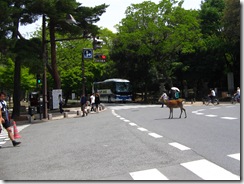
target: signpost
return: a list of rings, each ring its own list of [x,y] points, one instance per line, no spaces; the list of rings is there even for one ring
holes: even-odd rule
[[[82,94],[86,95],[85,94],[85,72],[84,59],[93,59],[93,49],[88,48],[84,48],[82,51]]]
[[[83,58],[86,59],[93,59],[93,49],[83,49]]]

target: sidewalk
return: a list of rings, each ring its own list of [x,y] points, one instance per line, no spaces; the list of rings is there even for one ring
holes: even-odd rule
[[[51,110],[48,111],[48,117],[45,119],[42,118],[42,113],[40,118],[40,114],[36,114],[31,117],[30,116],[29,114],[24,114],[19,117],[15,119],[17,126],[19,125],[32,124],[36,123],[47,122],[55,120],[67,118],[82,117],[83,113],[82,115],[81,108],[79,107],[73,107],[69,108],[63,108],[64,110],[65,111],[61,114],[59,111],[59,109]],[[106,109],[103,103],[102,105],[101,103],[100,108],[101,108],[99,112],[105,111]],[[97,113],[93,111],[88,114],[88,115],[95,114]]]

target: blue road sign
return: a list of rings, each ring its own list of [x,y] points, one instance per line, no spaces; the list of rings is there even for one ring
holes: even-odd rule
[[[93,57],[93,49],[83,49],[83,55],[84,59],[92,59]]]

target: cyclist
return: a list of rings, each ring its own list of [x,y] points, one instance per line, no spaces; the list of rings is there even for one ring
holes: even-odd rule
[[[234,98],[237,102],[239,98],[240,100],[240,87],[237,87],[237,90],[235,94],[234,93]]]
[[[210,94],[208,96],[210,97],[211,101],[211,103],[213,103],[216,96],[216,94],[214,90],[212,89],[210,89]]]

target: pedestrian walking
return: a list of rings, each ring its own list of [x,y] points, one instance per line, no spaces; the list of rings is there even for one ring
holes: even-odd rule
[[[96,93],[95,96],[95,100],[96,112],[99,112],[99,109],[98,109],[100,102],[100,97],[98,93]]]
[[[161,106],[163,109],[164,105],[164,101],[168,100],[168,95],[167,97],[166,91],[163,91],[163,95],[162,93],[161,98],[165,99],[162,101],[162,106]]]
[[[95,96],[93,92],[92,95],[90,97],[91,107],[91,111],[96,111],[94,110],[95,102]]]
[[[81,106],[81,110],[83,113],[82,117],[84,117],[86,112],[85,111],[87,101],[85,95],[86,94],[82,94],[80,101]]]
[[[4,92],[0,92],[0,122],[5,129],[7,130],[8,134],[8,136],[12,142],[13,146],[16,146],[20,144],[22,142],[18,142],[14,140],[14,135],[13,135],[10,121],[7,107],[7,104],[5,100],[6,98],[6,94]]]
[[[63,113],[64,112],[63,107],[63,99],[60,93],[59,96],[59,105],[60,113]]]

